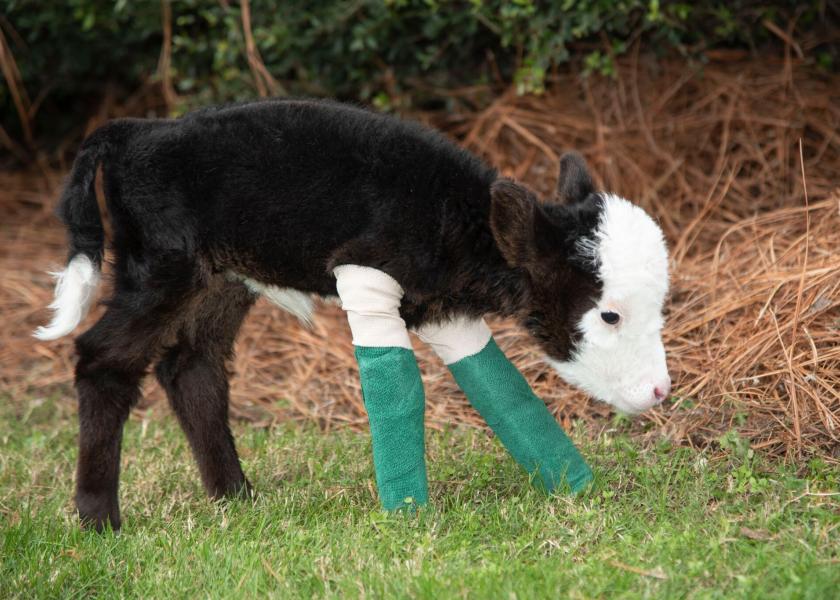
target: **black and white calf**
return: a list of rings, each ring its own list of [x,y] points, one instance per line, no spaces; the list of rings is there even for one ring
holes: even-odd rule
[[[458,322],[476,322],[488,313],[517,317],[542,346],[551,365],[570,382],[623,411],[636,414],[663,400],[670,386],[660,334],[663,302],[668,288],[667,254],[661,230],[643,210],[616,196],[596,192],[583,160],[575,153],[562,157],[557,197],[544,202],[433,131],[396,118],[329,101],[273,100],[197,111],[175,120],[117,120],[97,130],[84,142],[60,202],[59,214],[69,231],[69,262],[58,278],[52,323],[34,334],[44,341],[70,333],[85,315],[99,281],[105,239],[94,191],[95,172],[100,164],[113,233],[114,293],[101,320],[76,340],[80,431],[76,500],[82,518],[96,526],[120,524],[117,495],[122,427],[138,396],[139,382],[152,364],[194,451],[206,489],[214,497],[239,493],[247,488],[228,425],[227,361],[242,320],[259,293],[305,320],[311,319],[311,295],[336,296],[336,267],[354,265],[380,270],[401,287],[393,317],[413,329]]]

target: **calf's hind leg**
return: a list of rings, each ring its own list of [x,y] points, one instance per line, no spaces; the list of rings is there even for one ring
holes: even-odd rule
[[[155,372],[186,435],[196,460],[204,486],[210,496],[217,498],[245,493],[250,487],[242,471],[228,422],[229,389],[226,362],[231,358],[236,335],[244,318],[255,299],[254,295],[241,284],[227,282],[209,292],[199,301],[179,333],[176,345],[169,349],[156,367]]]
[[[131,298],[118,294],[100,320],[77,339],[76,345],[79,358],[76,368],[76,383],[79,405],[79,449],[76,484],[76,504],[83,524],[100,531],[109,524],[116,530],[121,525],[118,498],[122,430],[131,408],[139,399],[139,384],[165,333],[166,320],[158,307],[140,311],[137,307],[142,305],[143,294],[134,294]]]

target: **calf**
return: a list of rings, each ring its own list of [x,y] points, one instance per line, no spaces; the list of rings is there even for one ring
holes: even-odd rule
[[[374,459],[382,501],[388,509],[407,501],[425,501],[425,464],[423,460],[423,395],[406,331],[413,330],[433,346],[516,459],[551,490],[560,480],[575,489],[592,479],[588,468],[516,371],[505,364],[481,318],[489,313],[517,318],[543,348],[548,361],[565,379],[624,412],[639,413],[666,398],[670,386],[660,334],[662,307],[668,284],[667,254],[661,230],[645,212],[617,196],[596,192],[583,160],[573,152],[562,157],[556,197],[545,203],[435,132],[414,123],[331,101],[271,100],[196,111],[176,120],[116,120],[95,131],[82,145],[57,210],[69,233],[69,262],[58,278],[52,323],[35,331],[45,341],[70,333],[83,318],[99,282],[105,239],[94,190],[95,173],[100,164],[113,234],[114,290],[102,318],[76,340],[80,430],[76,502],[83,521],[98,528],[121,525],[117,497],[122,427],[138,397],[140,380],[152,365],[189,440],[207,491],[215,498],[248,490],[228,424],[228,383],[226,367],[238,329],[259,293],[306,321],[311,320],[312,296],[339,296],[350,320],[374,442]]]

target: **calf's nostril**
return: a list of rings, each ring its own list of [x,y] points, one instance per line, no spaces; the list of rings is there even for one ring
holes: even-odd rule
[[[671,387],[670,382],[669,383],[662,385],[654,387],[654,395],[657,401],[661,402],[669,396]]]

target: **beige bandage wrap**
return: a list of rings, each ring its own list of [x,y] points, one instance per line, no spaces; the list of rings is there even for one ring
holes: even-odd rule
[[[491,331],[482,318],[477,319],[460,316],[440,323],[430,323],[413,330],[421,340],[430,345],[447,366],[459,361],[464,358],[477,354],[485,347],[492,337]]]
[[[336,280],[337,291],[343,308],[347,315],[355,346],[376,347],[393,347],[412,348],[404,320],[400,317],[399,310],[404,291],[397,281],[389,275],[375,268],[353,265],[340,265],[333,270]]]

